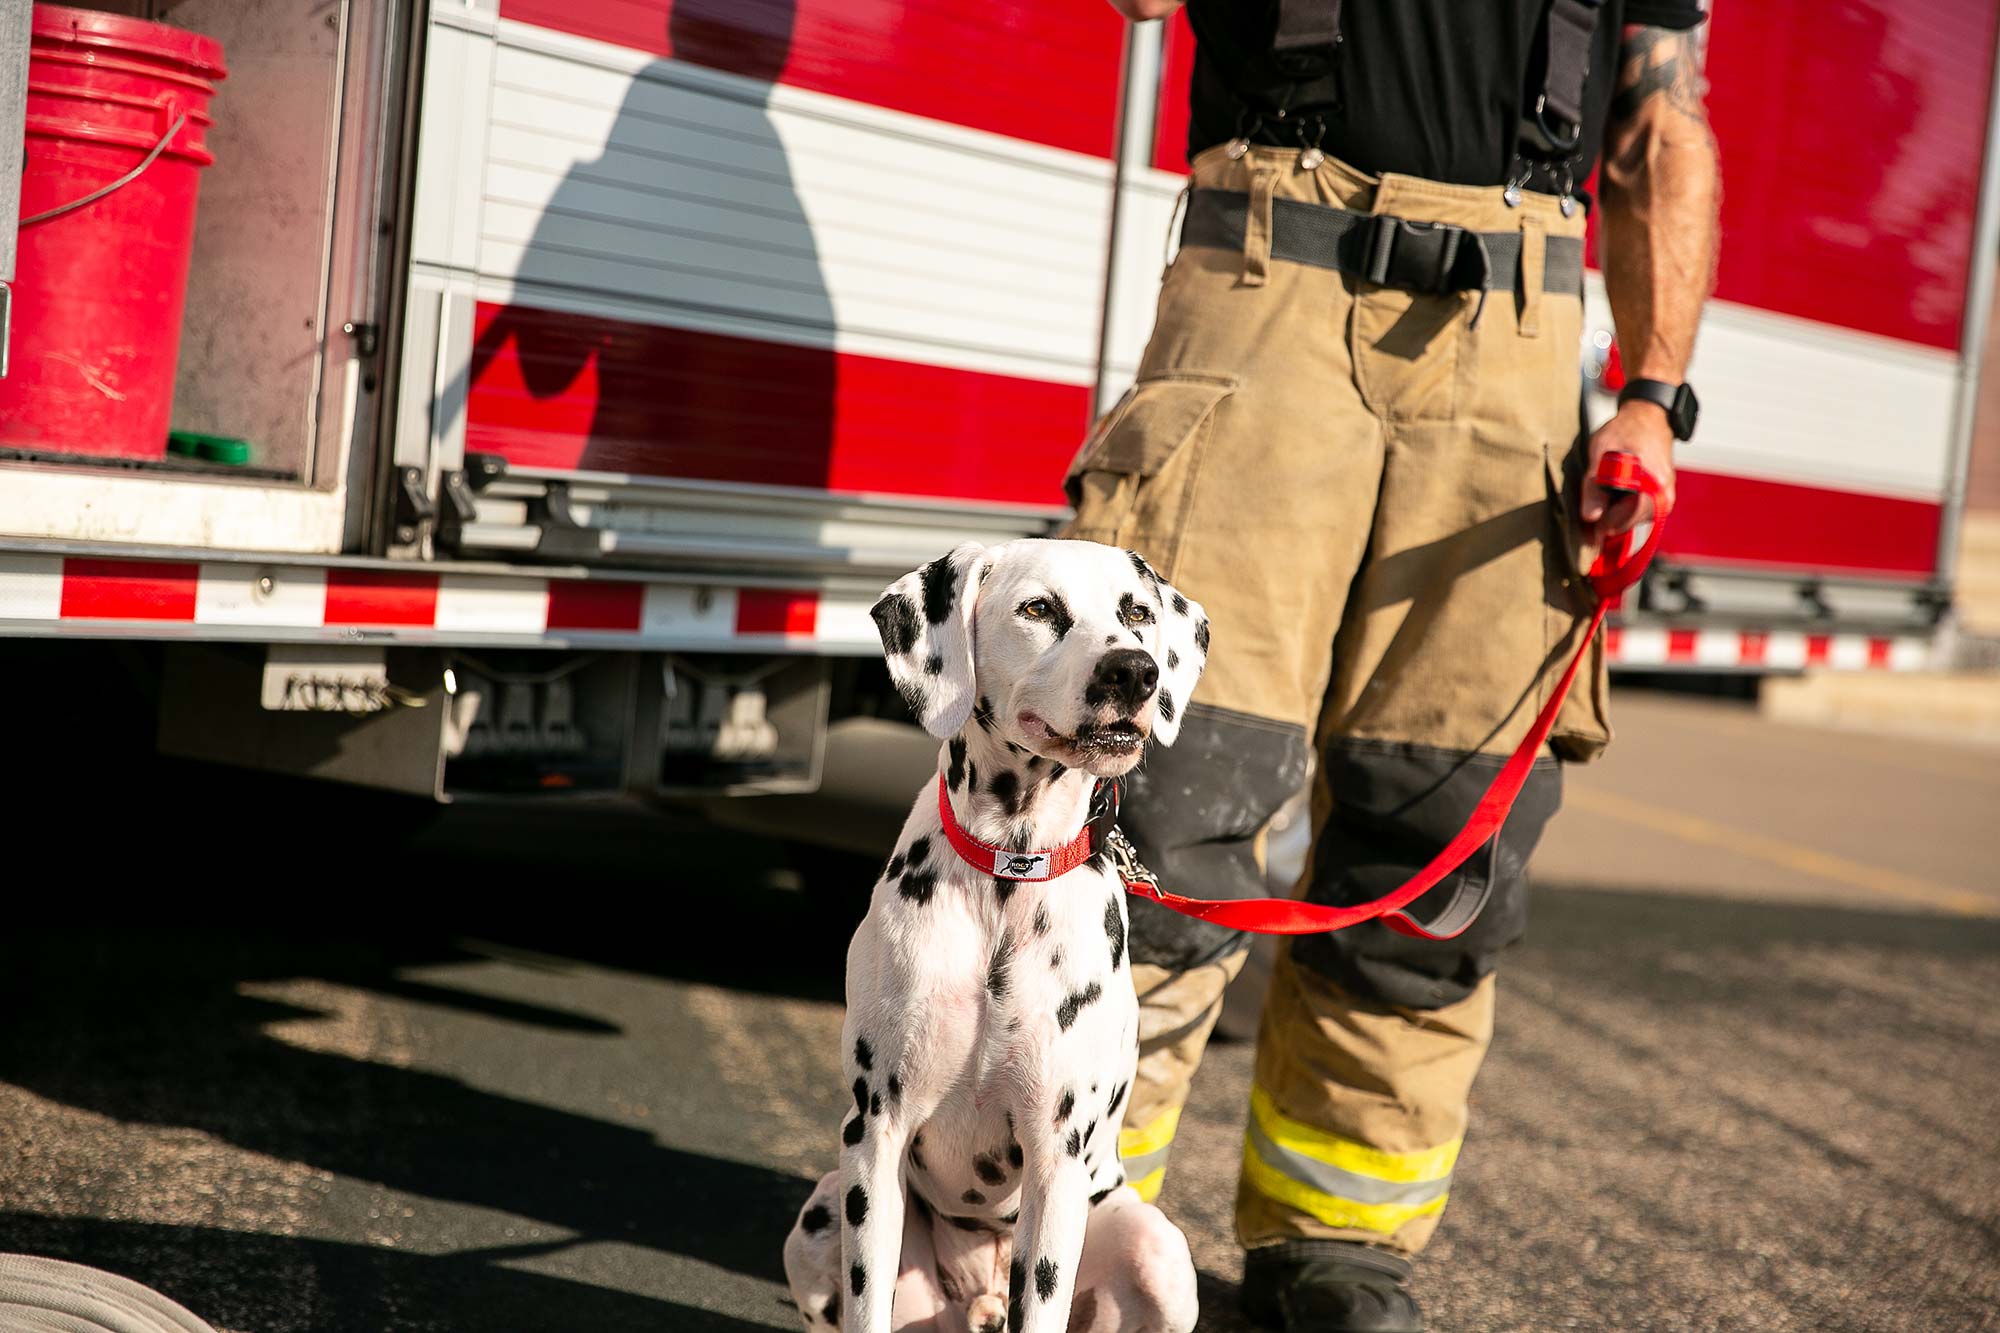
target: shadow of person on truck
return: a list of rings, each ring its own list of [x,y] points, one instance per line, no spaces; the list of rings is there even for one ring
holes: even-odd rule
[[[485,254],[505,256],[508,221],[535,210],[545,186],[532,166],[510,160],[602,147],[597,157],[575,159],[540,208],[514,266],[512,302],[479,306],[469,373],[466,450],[501,455],[517,466],[812,486],[828,482],[834,407],[833,310],[812,229],[769,98],[792,53],[794,0],[661,0],[671,57],[639,69],[607,131],[586,106],[539,124],[496,104],[486,207]]]

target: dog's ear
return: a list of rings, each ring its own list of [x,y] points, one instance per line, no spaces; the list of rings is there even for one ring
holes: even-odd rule
[[[983,578],[991,563],[986,547],[968,542],[892,583],[870,612],[879,631],[892,680],[925,729],[943,739],[961,730],[971,716],[976,696],[974,665],[974,607]]]
[[[1157,587],[1160,601],[1158,650],[1159,683],[1154,700],[1155,715],[1151,736],[1162,745],[1172,745],[1177,737],[1184,713],[1206,664],[1210,641],[1210,624],[1202,606],[1182,594],[1135,555],[1134,561]]]

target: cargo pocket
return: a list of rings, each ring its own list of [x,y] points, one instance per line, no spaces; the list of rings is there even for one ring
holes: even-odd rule
[[[1546,441],[1544,447],[1549,516],[1545,569],[1546,656],[1543,690],[1552,690],[1576,650],[1576,636],[1597,605],[1582,564],[1582,530],[1578,510],[1586,451],[1580,444],[1559,454]],[[1558,757],[1571,762],[1587,762],[1597,757],[1610,741],[1607,658],[1601,633],[1557,716],[1550,743]]]
[[[1141,381],[1100,421],[1069,471],[1064,487],[1077,514],[1064,535],[1137,549],[1171,578],[1206,443],[1213,432],[1218,409],[1237,387],[1235,377],[1178,373]]]

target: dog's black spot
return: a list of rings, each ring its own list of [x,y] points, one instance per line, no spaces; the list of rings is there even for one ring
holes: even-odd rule
[[[1074,1090],[1065,1089],[1057,1105],[1055,1117],[1055,1123],[1058,1128],[1066,1121],[1074,1110],[1075,1100]]]
[[[891,1073],[888,1078],[887,1085],[891,1101],[900,1101],[902,1089],[900,1079],[897,1074]]]
[[[1127,553],[1136,572],[1150,583],[1158,583],[1159,575],[1152,569],[1147,561],[1139,554],[1128,550]]]
[[[986,1201],[985,1195],[977,1189],[967,1189],[961,1196],[961,1202],[971,1205],[984,1205]]]
[[[840,1299],[836,1292],[828,1298],[822,1307],[822,1318],[835,1328],[839,1328]]]
[[[878,1117],[881,1113],[882,1101],[880,1092],[871,1093],[869,1108],[869,1115]]]
[[[946,1220],[953,1226],[958,1229],[969,1232],[981,1232],[987,1229],[983,1223],[975,1219],[948,1215]]]
[[[1085,1007],[1101,998],[1102,988],[1099,982],[1093,981],[1081,991],[1074,992],[1063,1000],[1057,1011],[1057,1016],[1060,1030],[1066,1031],[1072,1026],[1081,1010]]]
[[[1052,970],[1060,970],[1063,962],[1063,950],[1058,946],[1052,950],[1050,961]]]
[[[900,852],[892,856],[885,869],[884,878],[888,880],[895,880],[902,874],[905,864],[905,856]]]
[[[914,647],[920,630],[915,607],[910,598],[900,593],[891,593],[879,600],[871,610],[871,616],[877,625],[885,650],[892,655],[906,654]]]
[[[995,875],[994,880],[995,889],[999,904],[1004,906],[1009,900],[1018,887],[1018,882],[1000,877]]]
[[[1020,1144],[1016,1142],[1010,1144],[1007,1150],[1008,1161],[1013,1168],[1018,1170],[1024,1166],[1024,1153]]]
[[[866,1282],[866,1275],[863,1265],[859,1263],[855,1263],[850,1268],[850,1286],[852,1293],[855,1297],[861,1296],[865,1288]]]
[[[1118,638],[1115,634],[1105,636],[1105,642],[1106,646],[1115,646],[1118,642]]]
[[[943,657],[940,653],[934,652],[927,658],[924,669],[927,674],[935,676],[942,674],[944,665]]]
[[[1194,634],[1194,639],[1198,648],[1205,654],[1209,651],[1210,643],[1210,625],[1208,620],[1202,619],[1197,624]]]
[[[1121,965],[1126,943],[1126,924],[1119,900],[1114,898],[1107,901],[1103,920],[1104,928],[1110,943],[1111,953],[1111,969],[1115,973]]]
[[[1006,994],[1009,981],[1009,967],[1013,945],[1010,931],[1003,930],[990,959],[986,983],[989,993],[997,1000]]]
[[[930,856],[930,844],[928,834],[913,839],[906,851],[908,865],[912,869],[920,867]]]
[[[1185,597],[1176,591],[1170,599],[1174,610],[1177,614],[1184,615],[1188,614],[1188,603]],[[936,619],[940,617],[932,617]]]
[[[1019,803],[1019,779],[1012,771],[1002,771],[994,776],[989,782],[989,791],[1002,805],[1008,815],[1016,813]]]
[[[1089,1196],[1089,1203],[1094,1206],[1100,1203],[1114,1191],[1116,1186],[1098,1190]]]
[[[1066,1155],[1075,1159],[1081,1152],[1081,1139],[1080,1132],[1076,1128],[1072,1128],[1065,1142]]]
[[[1024,1302],[1026,1283],[1026,1265],[1023,1259],[1016,1255],[1010,1266],[1008,1320],[1009,1333],[1017,1333],[1024,1321]]]
[[[1114,1090],[1107,1104],[1106,1113],[1107,1118],[1115,1116],[1119,1110],[1129,1089],[1129,1084],[1121,1082]]]
[[[1036,912],[1032,922],[1032,929],[1037,936],[1046,935],[1050,927],[1046,904],[1037,905]]]
[[[975,1174],[988,1185],[1000,1185],[1005,1183],[1006,1175],[995,1156],[990,1154],[982,1154],[976,1157],[974,1165]]]
[[[823,1205],[815,1203],[804,1211],[800,1220],[800,1226],[807,1235],[815,1235],[824,1230],[831,1222],[831,1215],[828,1209]]]
[[[1092,1140],[1096,1128],[1099,1122],[1093,1118],[1087,1125],[1083,1132],[1083,1142],[1087,1144]]]
[[[1163,688],[1157,692],[1157,706],[1162,719],[1170,722],[1174,720],[1176,713],[1176,704],[1170,692]]]
[[[868,1088],[864,1079],[857,1077],[852,1086],[857,1112],[865,1112],[868,1104]]]
[[[1056,593],[1050,592],[1043,595],[1051,609],[1048,621],[1054,632],[1056,641],[1061,642],[1074,625],[1074,619],[1064,600]]]
[[[902,897],[921,906],[930,900],[937,886],[938,877],[935,871],[910,869],[903,877],[899,884],[899,892]]]
[[[973,720],[985,731],[991,731],[995,725],[995,719],[991,703],[985,696],[981,696],[976,701],[973,712]]]
[[[1007,750],[1012,754],[1019,755],[1025,754],[1026,750],[1015,742],[1007,741],[1006,746]]]
[[[1177,669],[1180,663],[1179,655],[1176,650],[1169,648],[1167,652],[1166,659],[1167,669],[1172,670]]]
[[[856,1183],[847,1192],[845,1211],[847,1219],[850,1225],[858,1227],[864,1223],[868,1210],[868,1202],[864,1187]]]
[[[854,1050],[856,1062],[860,1069],[865,1072],[872,1071],[872,1050],[865,1037],[857,1037]]]
[[[947,775],[947,786],[952,791],[958,791],[965,777],[966,743],[962,736],[954,736],[948,744],[949,765]]]
[[[908,1157],[913,1167],[920,1172],[926,1172],[927,1168],[921,1151],[922,1145],[922,1137],[920,1133],[913,1138],[908,1151]]]
[[[1036,1285],[1037,1293],[1044,1302],[1052,1299],[1058,1284],[1058,1268],[1054,1261],[1044,1256],[1036,1265]]]
[[[925,617],[933,625],[942,623],[949,614],[955,599],[955,574],[950,555],[946,554],[924,566],[921,576]]]
[[[844,1144],[851,1147],[860,1144],[864,1134],[863,1116],[858,1112],[843,1126],[842,1139]]]

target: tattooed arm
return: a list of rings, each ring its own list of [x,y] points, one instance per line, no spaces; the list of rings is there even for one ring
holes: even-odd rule
[[[1617,91],[1607,127],[1600,181],[1603,273],[1627,375],[1678,383],[1684,380],[1702,308],[1714,285],[1719,181],[1716,149],[1702,102],[1703,82],[1693,33],[1633,25],[1623,31]],[[1593,436],[1590,458],[1593,474],[1598,455],[1612,448],[1635,452],[1665,484],[1669,500],[1673,492],[1672,439],[1663,408],[1633,400]],[[1580,506],[1594,545],[1650,516],[1650,502],[1627,497],[1607,507],[1607,494],[1587,481]]]

